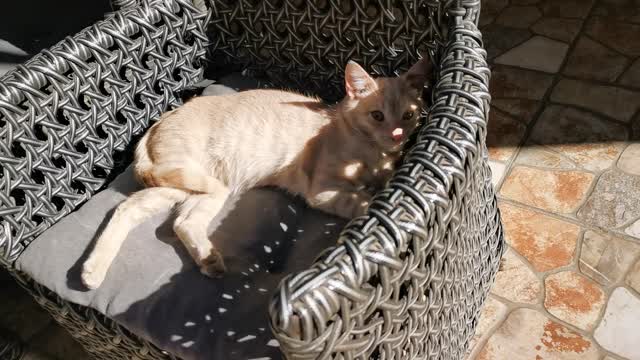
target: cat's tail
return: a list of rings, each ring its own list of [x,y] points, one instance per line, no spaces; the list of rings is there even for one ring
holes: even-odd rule
[[[140,140],[135,149],[134,174],[139,183],[147,187],[157,186],[147,176],[153,167],[153,163],[150,157],[148,144],[149,138],[154,131],[158,123],[157,123],[152,126]]]
[[[90,289],[95,289],[100,286],[104,279],[110,266],[127,236],[132,229],[156,213],[173,208],[176,204],[185,200],[189,194],[185,191],[173,188],[155,187],[142,190],[133,194],[116,208],[108,224],[98,239],[93,250],[83,266],[81,277],[83,283]]]

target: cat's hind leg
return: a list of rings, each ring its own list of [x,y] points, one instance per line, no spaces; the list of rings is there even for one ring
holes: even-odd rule
[[[99,237],[88,259],[84,262],[81,275],[81,279],[85,286],[91,289],[95,289],[100,286],[104,279],[110,266],[131,229],[138,225],[154,214],[162,210],[169,209],[186,198],[188,193],[178,189],[157,187],[144,189],[133,194],[116,208],[108,224]]]
[[[216,248],[209,238],[207,231],[209,225],[222,208],[230,193],[229,189],[220,182],[218,182],[217,187],[212,193],[190,195],[178,208],[178,213],[174,225],[174,231],[181,240],[193,258],[203,274],[212,277],[217,277],[223,274],[226,270],[222,254]]]

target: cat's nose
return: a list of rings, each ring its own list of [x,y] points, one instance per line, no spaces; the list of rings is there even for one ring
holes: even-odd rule
[[[392,132],[391,136],[394,141],[398,141],[397,142],[402,140],[404,136],[404,132],[402,128],[395,128]]]

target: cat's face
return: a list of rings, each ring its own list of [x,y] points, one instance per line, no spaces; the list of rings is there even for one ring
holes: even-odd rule
[[[398,77],[373,79],[364,69],[354,62],[349,62],[345,71],[345,82],[347,95],[343,101],[344,107],[348,115],[345,119],[354,130],[373,141],[382,151],[395,152],[401,150],[409,135],[417,125],[423,102],[421,97],[423,87],[431,71],[431,66],[427,58],[423,58],[406,73]]]

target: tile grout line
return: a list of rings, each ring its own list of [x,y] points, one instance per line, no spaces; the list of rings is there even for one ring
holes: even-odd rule
[[[585,18],[581,22],[579,29],[574,38],[568,45],[566,53],[556,73],[552,75],[552,79],[551,83],[543,96],[539,101],[541,101],[541,106],[534,114],[524,135],[525,141],[529,139],[532,131],[542,114],[551,101],[551,96],[555,88],[560,81],[563,75],[562,74],[568,63],[569,59],[575,48],[581,35],[585,34],[585,29],[587,22],[592,16],[593,9],[600,0],[594,0]],[[514,160],[519,154],[521,149],[519,146],[514,155]],[[544,73],[548,75],[550,73]]]
[[[598,44],[617,55],[621,56],[625,58],[625,60],[631,60],[633,63],[633,57],[629,57],[629,56],[610,46],[610,45],[603,42],[587,32],[581,34],[583,37],[588,39]],[[595,15],[594,18],[601,17],[603,16],[601,16]]]
[[[568,79],[584,82],[601,86],[616,87],[628,91],[632,92],[636,92],[640,91],[640,87],[631,85],[621,84],[615,82],[609,82],[601,80],[595,79],[587,79],[583,78],[573,75],[565,74],[561,72],[561,68],[556,72],[546,72],[541,70],[524,67],[512,64],[508,64],[494,63],[494,66],[498,66],[516,69],[534,73],[540,75],[550,76],[554,78],[558,76]],[[525,99],[526,100],[531,100],[542,101],[542,99]],[[514,99],[524,99],[519,97],[511,97]],[[567,50],[567,55],[569,52],[569,47]],[[617,120],[615,121],[622,122],[621,120]],[[508,96],[503,98],[509,98]],[[567,56],[565,59],[569,58]]]
[[[598,348],[600,355],[605,350],[594,337],[595,331],[604,317],[608,303],[608,299],[616,286],[610,286],[606,288],[591,279],[580,271],[579,263],[584,239],[586,224],[581,222],[577,225],[581,227],[581,233],[576,244],[574,265],[576,273],[587,278],[601,288],[605,297],[603,304],[595,321],[592,329],[585,331],[588,336]],[[586,36],[585,30],[588,23],[593,17],[594,10],[601,0],[595,0],[592,4],[574,40],[569,47],[566,55],[558,71],[554,77],[551,85],[545,96],[544,106],[546,107],[551,101],[551,95],[553,91],[562,78],[564,72],[568,65],[569,60],[581,36]],[[577,214],[583,207],[593,193],[602,175],[616,167],[619,158],[624,150],[623,149],[608,168],[602,170],[595,176],[589,189],[585,194],[583,201],[576,208],[572,215],[575,214],[577,220]],[[617,282],[624,282],[626,276],[622,278]],[[544,291],[546,292],[546,286],[543,282]],[[544,312],[548,312],[547,308],[543,308]],[[535,121],[538,122],[539,114]],[[550,275],[546,274],[545,280]]]
[[[596,232],[610,234],[622,239],[627,242],[640,245],[640,240],[637,239],[625,233],[616,231],[612,231],[612,229],[600,227],[582,222],[579,219],[567,216],[569,214],[560,214],[548,211],[549,210],[542,209],[510,199],[502,197],[498,197],[499,202],[503,202],[512,206],[541,214],[556,220],[572,224],[591,231]]]
[[[583,112],[587,113],[607,122],[613,123],[619,126],[628,127],[632,120],[625,121],[614,118],[606,114],[597,112],[591,109],[582,106],[577,104],[570,104],[562,103],[550,100],[548,104],[549,105],[561,106],[574,108]],[[594,85],[601,86],[592,82],[585,81],[585,80],[563,75],[561,80],[566,80],[579,81],[587,83],[590,85]],[[640,94],[640,92],[636,90],[629,90],[629,91]],[[609,87],[613,87],[620,88],[620,87],[610,84]],[[634,117],[629,117],[632,119]]]
[[[500,97],[496,99],[513,100],[522,100],[539,102],[543,105],[552,105],[570,107],[580,110],[580,111],[588,113],[608,122],[611,122],[621,126],[628,126],[632,124],[637,115],[640,115],[640,108],[629,117],[630,120],[620,120],[603,113],[600,113],[588,108],[582,106],[578,104],[570,104],[557,102],[550,99],[547,103],[543,103],[542,99],[533,99],[514,97]],[[570,80],[584,82],[590,85],[614,87],[635,93],[640,93],[640,88],[633,88],[617,85],[619,84],[607,84],[593,80],[587,80],[571,76],[560,74],[561,80]],[[521,70],[529,70],[527,69],[510,65],[499,65],[502,67]],[[516,117],[515,116],[497,107],[495,108],[512,117]],[[541,71],[540,75],[555,76],[550,73],[542,73]],[[532,119],[529,123],[534,121],[535,111]],[[518,120],[521,124],[525,122]]]
[[[625,57],[628,61],[628,62],[622,70],[620,74],[614,79],[614,83],[617,85],[627,86],[629,85],[621,84],[620,82],[625,74],[630,70],[637,61],[640,61],[640,57],[629,57],[625,56]]]
[[[511,159],[507,163],[505,171],[502,177],[496,186],[497,193],[504,182],[511,173],[515,166],[517,157],[521,153],[523,145],[527,143],[532,132],[542,113],[550,103],[551,94],[563,76],[564,71],[581,35],[585,35],[585,28],[587,23],[593,16],[593,12],[599,1],[594,1],[581,25],[578,32],[568,48],[564,59],[556,74],[554,74],[550,85],[542,99],[541,105],[536,111],[525,132],[523,139],[514,152]],[[615,287],[611,286],[606,288],[592,280],[581,272],[579,266],[582,249],[586,227],[576,219],[571,222],[578,222],[576,225],[580,226],[580,230],[574,251],[575,256],[570,265],[563,268],[570,271],[574,269],[576,274],[588,278],[602,290],[605,297],[608,298]],[[590,171],[594,176],[590,187],[586,193],[583,200],[575,209],[572,215],[577,213],[583,206],[593,192],[599,179],[605,172],[610,171],[615,168],[620,157],[624,151],[623,147],[612,165],[605,169],[601,170],[596,173]],[[476,345],[471,357],[472,359],[486,344],[486,343],[499,327],[514,310],[515,304],[507,304],[508,310],[504,316],[487,333],[483,335],[482,344],[480,342]],[[593,322],[592,329],[580,332],[587,334],[592,341],[601,356],[606,356],[609,352],[600,346],[593,336],[595,330],[599,324],[606,310],[607,302],[604,302],[597,319]],[[542,312],[551,315],[544,306],[544,302],[546,290],[545,281],[550,274],[549,272],[541,273],[533,271],[537,278],[543,277],[542,282],[542,301],[541,308]],[[627,274],[630,270],[628,269],[620,281],[624,282]],[[628,139],[625,139],[625,149],[628,145]],[[632,137],[632,133],[630,130],[628,138]],[[525,264],[530,264],[524,258]],[[629,129],[633,126],[629,124]],[[517,253],[514,249],[513,252]]]
[[[558,70],[555,74],[533,69],[523,68],[518,66],[499,64],[502,66],[520,69],[546,75],[552,75],[552,81],[541,100],[533,100],[541,102],[541,106],[534,114],[526,129],[522,139],[511,158],[507,161],[500,163],[505,165],[505,170],[502,176],[495,186],[498,193],[514,167],[517,164],[516,160],[521,151],[522,147],[530,140],[529,138],[539,118],[549,105],[555,105],[556,103],[551,100],[551,94],[559,82],[564,78],[585,82],[590,82],[582,79],[571,76],[563,75],[564,70],[567,66],[570,57],[578,42],[580,36],[586,36],[584,31],[587,22],[592,16],[592,12],[598,1],[595,1],[588,13],[587,17],[583,20],[579,30],[575,37],[569,45],[565,56]],[[622,126],[628,126],[633,119],[632,116],[630,121],[622,121],[580,106],[572,104],[558,104],[564,106],[569,106],[594,115],[606,121],[611,121]],[[614,86],[622,88],[626,90],[635,92],[636,88],[628,88],[623,85],[606,83],[606,86]],[[594,84],[601,85],[598,81],[594,81]],[[530,40],[530,38],[523,42]]]

